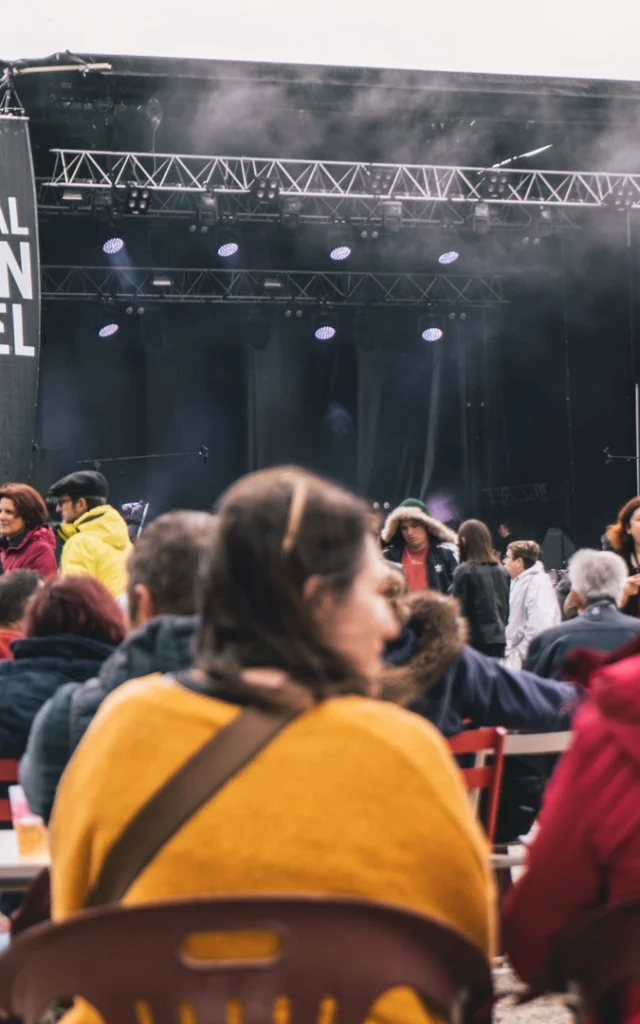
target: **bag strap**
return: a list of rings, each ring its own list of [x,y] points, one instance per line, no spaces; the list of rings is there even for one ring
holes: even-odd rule
[[[85,903],[85,909],[121,900],[135,880],[169,839],[210,799],[263,749],[300,713],[300,709],[265,711],[252,707],[243,710],[190,758],[150,799],[127,825],[107,854],[97,879]]]

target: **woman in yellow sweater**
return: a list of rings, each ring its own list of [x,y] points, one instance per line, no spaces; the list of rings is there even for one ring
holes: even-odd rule
[[[52,819],[53,915],[58,920],[81,909],[107,853],[126,824],[177,769],[246,705],[298,702],[307,709],[177,832],[138,877],[124,898],[125,904],[210,894],[273,893],[347,894],[398,903],[453,925],[490,956],[493,920],[493,894],[486,843],[473,817],[462,781],[441,737],[429,724],[406,710],[375,700],[382,650],[399,628],[383,594],[385,568],[372,537],[367,505],[341,489],[298,469],[261,471],[236,483],[220,502],[217,539],[206,565],[196,646],[196,669],[188,680],[153,676],[124,685],[105,702],[64,775]],[[417,1024],[430,1019],[411,992],[381,997],[371,1019],[402,1024]],[[75,1024],[95,1022],[98,1016],[83,1004],[70,1014]]]

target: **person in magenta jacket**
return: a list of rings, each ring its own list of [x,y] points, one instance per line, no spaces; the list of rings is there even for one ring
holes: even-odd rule
[[[539,819],[539,830],[529,853],[527,871],[506,898],[503,911],[503,938],[505,951],[522,980],[534,986],[544,985],[547,974],[552,940],[598,906],[640,897],[640,641],[634,641],[636,649],[629,645],[619,655],[577,653],[572,658],[587,671],[590,694],[574,719],[575,736],[571,747],[562,758],[549,787]],[[640,984],[633,983],[621,994],[621,1020],[628,1024],[640,1024]]]
[[[26,484],[11,483],[0,486],[0,561],[4,574],[21,568],[37,572],[46,578],[56,575],[57,568],[55,535],[47,523],[48,515],[46,506],[42,498],[35,489]]]

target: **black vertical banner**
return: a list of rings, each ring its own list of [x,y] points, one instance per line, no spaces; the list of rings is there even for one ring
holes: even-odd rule
[[[27,481],[31,475],[32,445],[34,437],[40,343],[40,283],[36,193],[27,118],[0,117],[0,482]]]

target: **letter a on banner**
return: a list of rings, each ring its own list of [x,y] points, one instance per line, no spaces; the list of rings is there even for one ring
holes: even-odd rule
[[[40,349],[40,279],[36,192],[27,118],[0,115],[0,482],[30,480],[32,465],[32,447],[35,431],[39,355]]]

